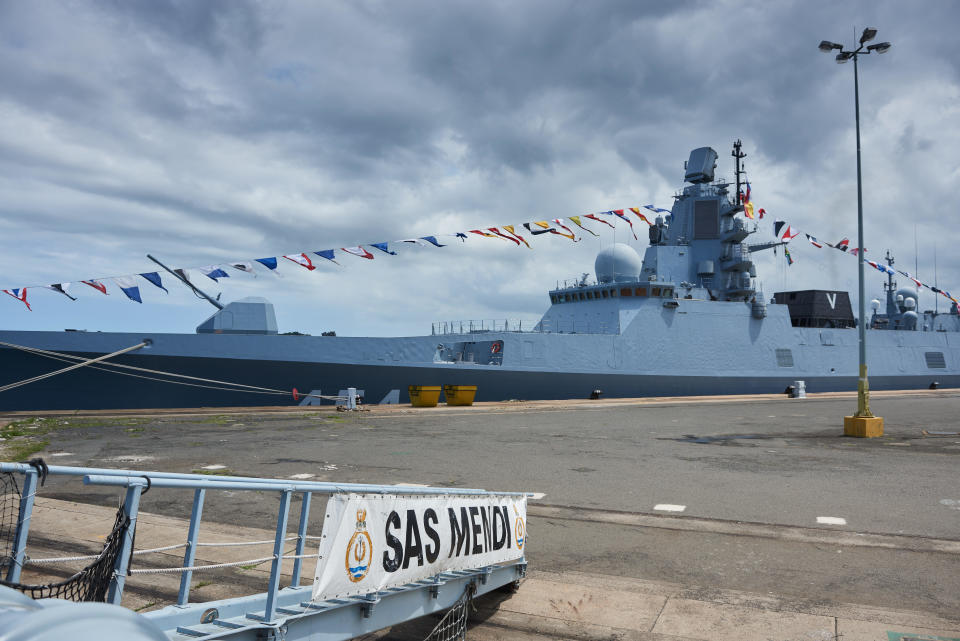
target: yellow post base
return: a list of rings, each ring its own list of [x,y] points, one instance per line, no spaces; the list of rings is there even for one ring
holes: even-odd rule
[[[853,437],[868,438],[882,437],[884,433],[884,420],[880,417],[868,417],[844,416],[844,435]]]

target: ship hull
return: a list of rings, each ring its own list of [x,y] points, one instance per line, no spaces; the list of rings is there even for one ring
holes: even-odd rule
[[[364,391],[365,403],[380,403],[393,390],[399,390],[399,402],[409,402],[408,385],[477,385],[477,401],[587,398],[593,390],[602,390],[602,397],[631,397],[781,393],[796,380],[804,380],[808,392],[847,391],[856,390],[856,350],[847,348],[838,360],[850,364],[827,375],[816,371],[822,359],[814,346],[794,345],[797,366],[779,371],[752,372],[744,368],[724,371],[716,367],[689,367],[673,372],[659,364],[654,372],[623,371],[625,365],[602,353],[602,346],[622,342],[622,337],[520,334],[503,333],[484,336],[486,340],[502,340],[507,352],[521,351],[523,342],[555,343],[597,353],[595,368],[572,371],[558,366],[429,362],[427,358],[438,337],[361,339],[306,337],[247,336],[224,337],[191,335],[153,335],[151,348],[118,357],[111,362],[200,378],[270,388],[277,393],[226,390],[218,383],[182,379],[177,382],[151,380],[161,375],[131,370],[122,373],[92,365],[0,393],[0,410],[126,409],[297,405],[291,390],[335,395],[350,386]],[[960,387],[960,371],[905,370],[894,332],[884,332],[871,350],[871,361],[877,361],[869,380],[872,389],[927,389],[933,382],[942,387]],[[140,334],[19,332],[0,334],[0,341],[92,358],[142,341]],[[55,360],[16,349],[0,348],[0,383],[4,384],[44,374],[67,365]],[[399,355],[420,353],[420,362],[403,362]],[[373,362],[348,362],[350,354]],[[609,362],[619,365],[621,371],[610,371]]]

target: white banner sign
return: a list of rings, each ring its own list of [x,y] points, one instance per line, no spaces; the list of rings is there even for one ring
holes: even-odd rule
[[[524,557],[526,538],[526,498],[515,496],[473,496],[427,495],[412,496],[337,494],[328,500],[312,597],[315,601],[373,592],[427,578],[445,571],[478,568]]]

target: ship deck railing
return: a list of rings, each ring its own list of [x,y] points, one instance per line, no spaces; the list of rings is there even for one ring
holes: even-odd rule
[[[504,319],[492,319],[490,320],[465,320],[439,321],[431,324],[431,335],[435,336],[498,333],[553,334],[557,333],[570,334],[605,334],[616,333],[620,330],[616,323],[604,323],[589,319],[560,319],[556,320],[546,319],[536,321]]]
[[[423,580],[370,593],[324,601],[312,601],[312,585],[301,585],[304,558],[318,558],[305,552],[307,541],[321,539],[307,534],[312,496],[351,493],[391,495],[478,496],[534,496],[528,493],[462,488],[343,483],[177,473],[0,462],[0,473],[22,474],[19,508],[6,582],[19,584],[22,567],[27,564],[81,559],[86,557],[30,560],[26,553],[31,520],[37,491],[47,476],[81,477],[84,485],[109,486],[125,490],[122,509],[128,523],[110,580],[106,602],[121,605],[126,580],[129,575],[158,573],[156,568],[137,569],[129,567],[136,554],[153,550],[134,550],[135,531],[141,497],[146,491],[159,489],[194,490],[191,514],[185,543],[156,549],[164,551],[181,547],[185,550],[182,567],[161,570],[181,573],[177,604],[142,614],[171,639],[245,639],[276,638],[275,633],[282,630],[287,641],[318,638],[333,640],[360,637],[403,622],[453,607],[467,594],[478,596],[519,581],[526,573],[526,557],[502,564],[444,572]],[[208,568],[195,565],[200,526],[207,491],[277,493],[279,501],[272,555],[259,562],[271,561],[268,583],[263,593],[214,601],[190,603],[192,572]],[[288,536],[288,521],[294,494],[302,497],[296,536]],[[289,585],[281,587],[281,568],[284,560],[294,559]],[[296,541],[294,555],[283,553],[287,542]],[[238,564],[231,563],[208,566],[214,568]]]

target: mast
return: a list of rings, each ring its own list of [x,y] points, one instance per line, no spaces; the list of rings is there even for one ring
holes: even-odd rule
[[[939,287],[938,283],[937,268],[937,253],[936,240],[934,243],[934,261],[935,287]],[[939,296],[934,296],[935,302],[935,315],[938,314],[938,304]]]
[[[887,283],[884,284],[884,288],[886,292],[887,304],[887,315],[893,315],[899,312],[899,309],[896,303],[896,284],[893,279],[893,274],[887,271]],[[888,266],[891,267],[895,262],[893,255],[892,255],[888,249],[884,258]]]
[[[736,200],[736,205],[739,206],[742,204],[741,195],[741,175],[745,172],[745,167],[741,168],[741,159],[745,158],[746,154],[741,150],[742,146],[742,142],[739,138],[733,145],[732,155],[735,159]]]

